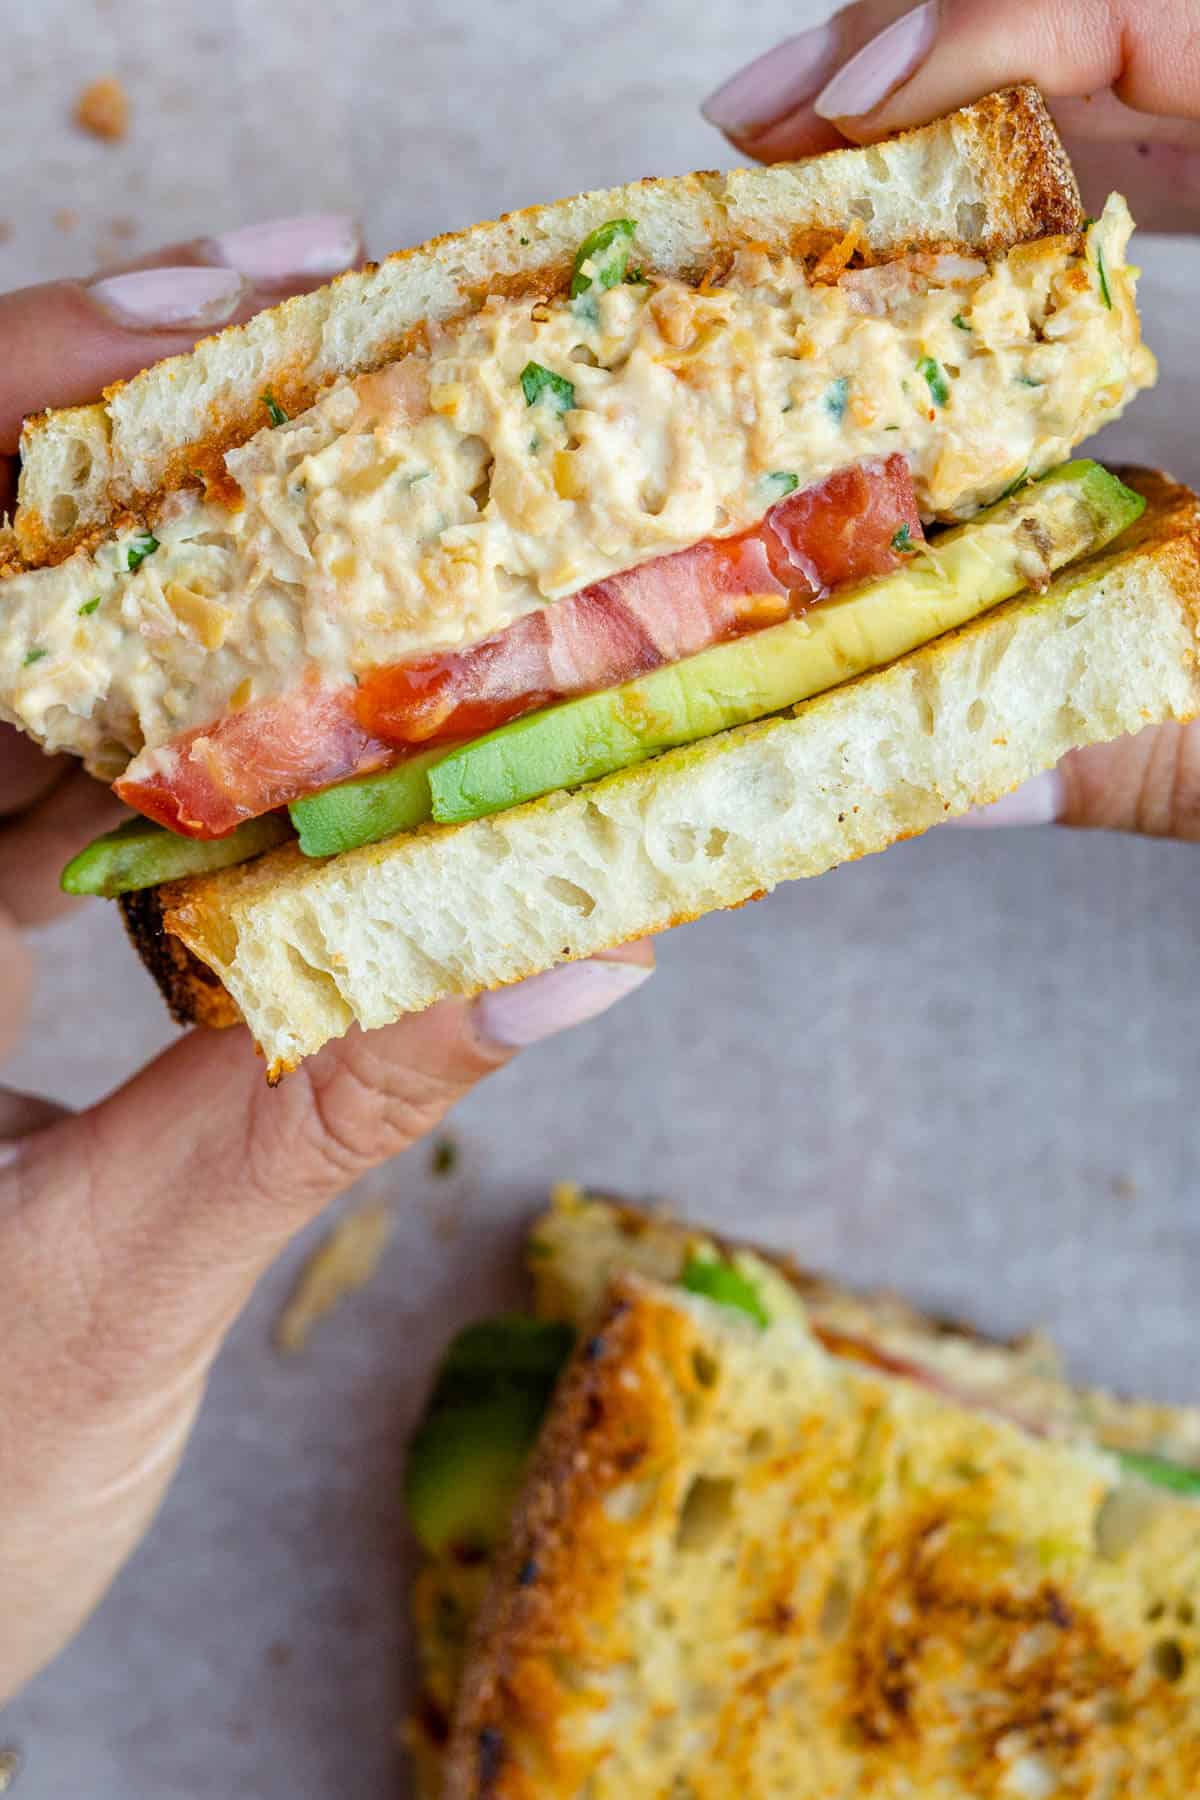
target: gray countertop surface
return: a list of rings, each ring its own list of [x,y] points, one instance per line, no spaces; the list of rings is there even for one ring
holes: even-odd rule
[[[398,1160],[358,1191],[394,1199],[401,1220],[375,1281],[320,1327],[302,1358],[283,1360],[269,1347],[270,1325],[321,1224],[266,1279],[220,1361],[182,1474],[148,1540],[76,1644],[9,1709],[0,1736],[23,1751],[18,1800],[369,1800],[407,1792],[396,1732],[409,1666],[404,1604],[410,1557],[398,1509],[402,1447],[438,1346],[456,1323],[515,1293],[520,1228],[558,1176],[670,1199],[699,1218],[748,1231],[857,1282],[888,1283],[1001,1331],[1045,1324],[1085,1377],[1178,1400],[1196,1397],[1200,1161],[1195,1122],[1199,853],[1185,847],[1047,830],[990,834],[943,831],[664,940],[656,980],[608,1018],[526,1056],[461,1106],[452,1124],[462,1154],[451,1177],[433,1176],[427,1147]],[[0,174],[0,285],[79,270],[144,245],[278,213],[358,204],[377,252],[541,198],[727,159],[695,103],[726,71],[819,11],[774,0],[593,0],[587,5],[361,0],[301,9],[284,0],[44,0],[7,27]],[[110,909],[95,905],[39,937],[40,984],[31,1031],[4,1076],[75,1104],[96,1097],[170,1039],[171,1030]],[[1143,240],[1147,332],[1163,357],[1164,380],[1106,446],[1200,479],[1196,248]],[[110,148],[70,128],[72,98],[88,79],[117,71],[134,97],[132,136]]]

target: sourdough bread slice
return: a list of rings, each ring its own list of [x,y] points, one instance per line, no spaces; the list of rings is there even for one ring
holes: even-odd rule
[[[730,1310],[629,1277],[613,1285],[605,1312],[560,1384],[472,1639],[449,1745],[444,1800],[625,1800],[630,1794],[736,1800],[827,1800],[831,1794],[936,1795],[943,1800],[1010,1800],[1022,1794],[1179,1800],[1200,1779],[1200,1668],[1191,1587],[1200,1545],[1200,1505],[1124,1482],[1116,1460],[1086,1447],[1045,1443],[913,1385],[826,1356],[800,1323],[757,1328]]]
[[[652,180],[527,209],[394,255],[285,303],[109,389],[99,404],[41,414],[25,425],[15,545],[26,565],[58,561],[122,516],[146,507],[162,492],[197,479],[228,485],[222,454],[264,426],[264,392],[295,417],[334,379],[376,367],[411,347],[425,325],[469,313],[489,292],[554,294],[566,287],[577,247],[590,230],[616,216],[637,220],[637,258],[649,271],[695,280],[751,243],[811,259],[857,223],[864,259],[882,259],[919,245],[988,254],[1042,234],[1078,230],[1083,216],[1074,177],[1041,97],[1030,85],[991,95],[943,120],[868,149],[836,151],[792,165]],[[0,543],[0,565],[16,566],[13,545]]]
[[[175,937],[218,978],[249,1025],[275,1078],[353,1023],[377,1027],[450,995],[469,995],[762,894],[782,880],[818,874],[996,798],[1077,746],[1200,712],[1197,636],[1200,619],[1200,501],[1162,476],[1133,476],[1150,501],[1144,516],[1111,551],[1066,570],[1043,595],[1022,597],[889,666],[808,702],[789,713],[673,752],[585,787],[459,827],[428,827],[316,864],[291,845],[253,863],[132,898],[125,915],[152,968],[164,961],[163,932]],[[191,978],[173,948],[168,997],[180,1017],[193,1017]],[[211,979],[202,984],[208,1017],[214,1018]]]

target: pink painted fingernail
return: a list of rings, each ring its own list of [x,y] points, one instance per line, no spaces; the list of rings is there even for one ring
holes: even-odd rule
[[[231,230],[206,241],[205,252],[215,263],[222,263],[260,284],[281,283],[295,277],[332,276],[361,261],[363,247],[360,226],[350,214],[313,214],[268,221]]]
[[[814,112],[828,120],[860,117],[871,112],[915,72],[930,51],[938,31],[938,0],[925,0],[923,4],[905,14],[871,40],[835,74],[813,102]]]
[[[138,330],[201,327],[220,324],[231,318],[251,286],[240,272],[229,268],[183,266],[146,269],[97,279],[86,286],[91,298],[119,325]]]
[[[946,822],[957,827],[982,828],[1043,825],[1056,822],[1061,815],[1063,804],[1063,781],[1059,770],[1053,769],[1037,775],[990,805],[974,809]]]
[[[653,972],[652,966],[605,959],[591,959],[557,966],[513,986],[498,989],[479,997],[475,1009],[477,1027],[483,1037],[506,1048],[523,1048],[597,1016],[641,987]]]
[[[718,130],[743,136],[752,135],[785,118],[819,92],[832,73],[837,59],[839,39],[833,23],[825,23],[793,36],[754,60],[721,85],[702,104],[700,111]]]

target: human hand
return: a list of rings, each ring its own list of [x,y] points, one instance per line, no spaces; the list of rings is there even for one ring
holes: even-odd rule
[[[361,1173],[419,1140],[465,1092],[524,1046],[599,1013],[646,980],[654,963],[649,945],[634,945],[603,959],[564,966],[471,1003],[450,1001],[369,1036],[353,1031],[271,1091],[245,1032],[192,1032],[100,1104],[76,1116],[39,1099],[0,1089],[0,1589],[4,1597],[0,1698],[8,1695],[58,1651],[90,1612],[149,1524],[185,1445],[214,1356],[259,1276],[297,1230]],[[63,282],[0,297],[0,460],[15,449],[23,411],[83,399],[152,358],[184,348],[201,332],[332,274],[358,255],[357,236],[344,220],[295,221],[159,253],[140,268],[92,285]],[[109,790],[0,727],[0,1053],[10,1046],[22,1022],[30,969],[21,934],[63,906],[56,879],[64,862],[115,810]]]
[[[931,0],[912,8],[906,0],[858,0],[821,25],[787,40],[736,74],[705,102],[704,113],[743,151],[764,161],[789,159],[851,142],[867,143],[895,130],[922,123],[1012,82],[1034,79],[1047,95],[1090,205],[1114,186],[1126,194],[1139,225],[1152,230],[1195,230],[1200,223],[1200,37],[1194,0],[1012,0]]]
[[[793,158],[920,124],[1008,83],[1034,78],[1049,99],[1090,205],[1096,210],[1110,186],[1124,191],[1141,226],[1159,230],[1200,230],[1200,39],[1195,0],[1018,0],[1004,7],[991,0],[930,0],[913,8],[904,0],[859,0],[820,26],[787,40],[732,77],[704,105],[705,114],[743,151],[765,162]],[[1059,822],[1200,840],[1200,723],[1154,727],[1132,738],[1079,750],[999,803],[955,822],[985,825]]]

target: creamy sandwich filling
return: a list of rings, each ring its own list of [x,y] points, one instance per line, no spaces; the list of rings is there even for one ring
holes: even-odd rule
[[[321,736],[329,754],[299,759],[301,792],[385,762],[405,733],[381,739],[356,696],[379,674],[488,645],[570,598],[701,545],[725,545],[756,529],[791,492],[805,492],[845,469],[905,466],[923,519],[963,518],[1015,482],[1051,468],[1154,378],[1154,361],[1139,339],[1125,203],[1114,197],[1082,238],[1044,238],[993,262],[918,255],[871,269],[804,268],[748,250],[719,283],[644,280],[632,266],[611,286],[589,279],[573,299],[489,299],[478,312],[380,373],[338,383],[300,418],[286,421],[266,394],[264,429],[225,460],[245,499],[235,510],[188,489],[170,498],[152,526],[4,585],[5,629],[0,640],[0,711],[52,749],[75,751],[110,779],[136,761],[137,777],[171,787],[181,750],[203,762],[210,727],[247,714],[236,754],[253,757],[257,717],[266,761]],[[588,678],[603,687],[606,648],[591,643]],[[769,604],[738,629],[779,618]]]

